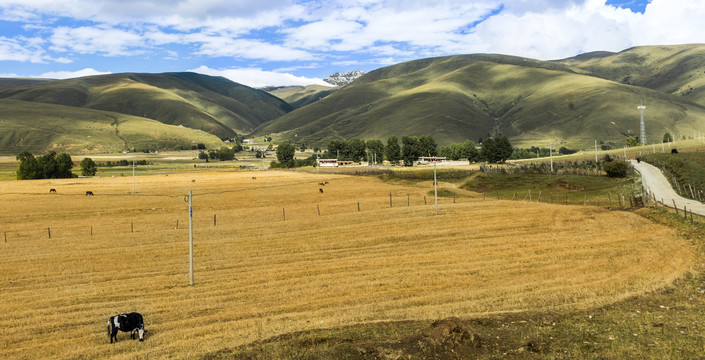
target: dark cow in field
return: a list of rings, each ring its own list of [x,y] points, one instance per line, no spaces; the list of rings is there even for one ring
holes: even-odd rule
[[[322,193],[324,192],[322,188],[319,188],[319,192]]]
[[[131,332],[131,338],[135,340],[135,333],[137,332],[140,341],[144,341],[144,334],[148,331],[144,329],[144,324],[142,315],[135,312],[127,314],[121,314],[108,318],[108,335],[110,339],[110,343],[113,343],[113,338],[117,343],[117,336],[118,330],[125,332]]]
[[[86,191],[85,195],[87,196],[91,195],[89,196],[94,196],[93,192],[91,191]]]
[[[48,191],[51,193],[56,193],[56,189],[52,188]]]
[[[671,149],[671,153],[674,154],[678,154],[678,150],[674,148],[675,149]]]

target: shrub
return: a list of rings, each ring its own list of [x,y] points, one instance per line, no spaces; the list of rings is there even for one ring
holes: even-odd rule
[[[623,161],[611,161],[604,164],[603,168],[606,173],[608,177],[616,178],[617,177],[626,177],[628,172],[629,166],[627,162]]]

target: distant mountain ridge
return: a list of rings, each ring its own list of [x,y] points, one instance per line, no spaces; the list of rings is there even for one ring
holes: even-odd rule
[[[385,67],[370,72],[325,98],[260,126],[254,134],[275,133],[280,138],[321,145],[335,138],[386,139],[390,136],[417,135],[432,135],[440,145],[478,139],[499,132],[509,137],[513,144],[521,146],[547,146],[551,143],[574,148],[589,147],[597,141],[617,147],[623,146],[626,136],[639,135],[639,114],[636,107],[642,100],[647,107],[645,117],[648,142],[658,142],[666,131],[676,134],[692,134],[694,130],[705,128],[705,45],[639,47],[616,53],[592,53],[557,61],[542,61],[512,56],[489,54],[460,55],[422,59]]]
[[[499,133],[506,135],[515,146],[565,146],[571,148],[591,148],[596,141],[608,146],[622,147],[626,137],[639,135],[639,113],[635,107],[644,101],[647,143],[657,143],[666,131],[678,137],[705,129],[705,44],[684,45],[636,47],[619,52],[593,52],[562,60],[546,61],[495,54],[469,54],[421,59],[385,67],[361,75],[355,72],[330,75],[342,83],[355,79],[346,85],[332,87],[318,86],[271,88],[268,92],[238,84],[224,78],[191,73],[140,74],[132,73],[92,76],[66,80],[0,79],[0,152],[67,150],[75,152],[117,151],[132,148],[189,148],[196,142],[207,143],[209,147],[223,146],[219,138],[228,138],[235,134],[272,135],[276,140],[326,146],[329,140],[355,137],[386,140],[389,136],[432,135],[440,145],[479,139]]]
[[[323,81],[336,86],[343,86],[347,85],[351,83],[362,76],[366,73],[364,71],[358,69],[348,72],[341,73],[337,72],[326,77]]]
[[[191,141],[186,142],[186,129],[194,129],[223,138],[233,137],[236,133],[245,134],[262,124],[280,116],[293,109],[290,105],[269,93],[242,85],[223,78],[193,73],[169,73],[157,74],[123,73],[23,84],[0,91],[0,99],[19,108],[29,109],[28,104],[44,104],[42,117],[46,120],[38,124],[30,111],[17,113],[19,118],[7,119],[5,114],[0,114],[0,122],[11,125],[12,129],[0,134],[0,151],[16,145],[9,139],[19,133],[25,144],[34,136],[39,136],[48,129],[58,129],[52,122],[75,116],[82,111],[96,116],[96,111],[105,113],[108,118],[143,118],[143,124],[150,123],[151,133],[145,134],[140,138],[150,138],[161,147],[190,147]],[[158,140],[168,133],[179,132],[178,129],[160,132],[157,125],[149,121],[185,128],[184,135],[174,136],[172,142]],[[34,149],[44,144],[50,147],[69,147],[76,150],[75,144],[35,141]],[[61,120],[61,133],[56,136],[71,138],[71,128]],[[2,79],[0,84],[15,84],[16,79]],[[50,106],[54,106],[55,117],[48,116],[52,111]]]

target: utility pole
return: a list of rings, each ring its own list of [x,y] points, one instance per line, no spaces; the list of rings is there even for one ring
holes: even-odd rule
[[[192,191],[189,191],[188,197],[189,209],[189,281],[190,285],[193,286],[194,284],[194,278],[193,255],[193,222],[192,195]]]
[[[134,196],[135,192],[135,161],[133,157],[133,165],[132,163],[133,171],[133,182],[132,193]]]
[[[435,214],[438,215],[438,210],[437,191],[437,187],[436,168],[436,161],[434,161],[434,188],[435,206]]]
[[[597,142],[595,139],[595,159],[596,163],[598,162],[597,147]]]
[[[552,144],[549,144],[550,163],[551,167],[551,174],[553,174],[553,167],[552,150]]]
[[[641,111],[640,112],[640,116],[641,114],[640,121],[640,129],[641,145],[644,146],[646,145],[645,127],[644,120],[644,114],[645,106],[643,106],[643,102],[641,105],[636,108]]]

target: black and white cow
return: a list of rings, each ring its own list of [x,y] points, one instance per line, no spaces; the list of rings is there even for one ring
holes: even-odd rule
[[[142,315],[135,312],[127,314],[120,314],[109,318],[108,323],[108,334],[110,339],[110,343],[113,343],[113,338],[117,343],[117,336],[118,330],[125,332],[131,332],[131,338],[135,340],[135,332],[137,332],[139,337],[139,341],[144,341],[144,334],[148,331],[144,329],[144,324]]]

